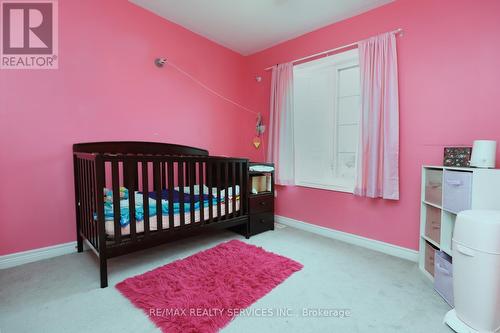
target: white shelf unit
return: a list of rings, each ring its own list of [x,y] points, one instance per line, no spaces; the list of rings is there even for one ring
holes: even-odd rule
[[[471,209],[489,209],[500,210],[500,169],[489,169],[431,166],[422,166],[420,237],[419,266],[426,276],[433,280],[434,254],[436,250],[440,250],[452,256],[452,239],[456,216],[461,211]]]

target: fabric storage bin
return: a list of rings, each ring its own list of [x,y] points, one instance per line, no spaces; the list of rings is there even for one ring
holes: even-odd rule
[[[444,174],[443,195],[443,209],[456,214],[464,210],[467,210],[471,208],[472,180],[472,172],[466,172],[445,170]]]
[[[442,170],[427,169],[425,175],[426,180],[425,183],[425,201],[436,205],[441,206],[442,202],[442,178],[443,174]]]
[[[424,266],[425,270],[433,276],[434,276],[435,260],[435,254],[436,250],[435,249],[430,243],[426,242],[425,251],[425,262]]]
[[[434,270],[434,288],[443,298],[452,308],[454,306],[453,293],[453,279],[452,262],[452,258],[443,251],[436,251],[434,263],[435,263]]]
[[[426,216],[425,235],[429,238],[434,241],[438,244],[440,243],[441,225],[441,210],[432,206],[426,205]]]

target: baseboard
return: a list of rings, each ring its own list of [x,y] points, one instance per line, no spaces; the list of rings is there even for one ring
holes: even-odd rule
[[[347,233],[324,227],[319,226],[282,216],[276,215],[274,220],[278,223],[316,234],[380,252],[408,260],[418,262],[418,251],[413,250],[387,243]],[[27,251],[0,256],[0,269],[8,268],[24,264],[54,257],[62,255],[76,252],[76,241]]]
[[[76,242],[70,242],[52,246],[26,251],[0,256],[0,269],[4,269],[28,263],[50,258],[62,255],[76,252]]]
[[[418,251],[375,240],[352,234],[320,226],[315,225],[283,216],[275,215],[275,221],[278,223],[316,234],[355,245],[370,249],[390,255],[415,262],[418,262]]]

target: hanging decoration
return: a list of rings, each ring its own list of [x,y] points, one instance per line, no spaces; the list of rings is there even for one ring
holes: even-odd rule
[[[265,126],[263,123],[262,116],[259,112],[257,116],[256,129],[256,135],[253,140],[253,144],[257,150],[260,147],[261,143],[261,137],[265,130]]]

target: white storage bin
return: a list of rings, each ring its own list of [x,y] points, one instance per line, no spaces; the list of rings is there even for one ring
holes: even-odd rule
[[[443,298],[452,308],[453,306],[453,280],[452,261],[451,257],[442,251],[436,251],[435,254],[434,281],[434,288]]]
[[[460,212],[471,208],[472,180],[472,172],[466,172],[445,170],[444,174],[443,195],[443,209],[456,214]]]

